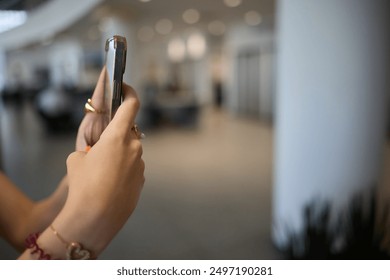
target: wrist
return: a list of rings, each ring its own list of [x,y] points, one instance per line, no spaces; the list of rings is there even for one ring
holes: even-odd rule
[[[41,234],[30,234],[26,240],[26,250],[20,257],[20,259],[37,259],[41,260],[48,259],[96,259],[108,243],[105,237],[99,234],[100,230],[96,230],[94,219],[87,215],[75,215],[71,212],[67,211],[65,207],[49,227],[44,230]]]
[[[63,249],[55,240],[51,238],[49,233],[45,230],[42,234],[38,233],[29,234],[25,241],[26,250],[22,254],[18,259],[25,260],[45,260],[66,259],[66,255],[63,254]]]
[[[70,258],[66,254],[71,254],[72,251],[78,251],[82,250],[83,252],[88,251],[90,254],[90,258],[97,258],[97,257],[103,249],[104,244],[99,238],[97,234],[93,230],[93,226],[90,221],[85,219],[81,216],[69,215],[61,213],[53,222],[48,229],[52,239],[55,239],[61,246],[62,244],[62,249],[65,253],[66,258]]]
[[[54,225],[49,225],[51,226],[41,234],[37,233],[31,234],[26,238],[25,242],[26,246],[26,251],[18,258],[20,259],[50,260],[83,260],[96,259],[97,256],[95,255],[89,250],[83,247],[83,245],[78,242],[65,240],[53,226]]]
[[[70,205],[64,208],[52,223],[54,230],[50,230],[50,237],[55,239],[64,246],[63,242],[61,242],[61,238],[69,243],[76,242],[82,245],[86,249],[91,252],[92,258],[97,258],[106,247],[112,239],[117,231],[111,224],[109,226],[105,221],[107,220],[104,214],[105,210],[103,208],[99,210],[100,207],[93,205],[85,206],[86,210],[82,212],[73,210],[80,208]],[[56,236],[55,231],[56,231],[60,237]]]

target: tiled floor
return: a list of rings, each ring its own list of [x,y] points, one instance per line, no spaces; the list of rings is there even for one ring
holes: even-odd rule
[[[146,181],[143,193],[137,209],[123,229],[102,255],[102,259],[277,259],[282,257],[275,249],[270,238],[271,218],[272,129],[269,124],[257,121],[232,117],[220,110],[206,109],[202,112],[198,127],[192,129],[168,127],[147,131],[147,137],[144,141],[144,159],[146,163]],[[65,172],[65,158],[73,149],[74,132],[53,135],[46,132],[35,112],[29,104],[25,103],[22,107],[5,106],[1,110],[1,131],[5,171],[23,190],[35,199],[39,199],[50,193],[53,187]],[[17,254],[3,242],[0,242],[0,258],[14,258]]]

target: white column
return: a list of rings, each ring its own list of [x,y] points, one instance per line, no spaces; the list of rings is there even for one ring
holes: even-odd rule
[[[55,43],[50,49],[49,58],[49,64],[51,76],[51,84],[56,87],[59,88],[64,85],[79,86],[81,81],[80,80],[80,74],[84,67],[82,57],[82,48],[79,41],[74,40],[70,39],[64,39]]]
[[[304,206],[316,199],[328,200],[338,207],[343,206],[354,193],[378,183],[382,161],[382,151],[385,135],[385,128],[389,89],[390,44],[389,36],[390,2],[385,0],[325,0],[321,1],[301,0],[280,0],[278,10],[278,46],[276,123],[273,210],[273,237],[276,244],[280,246],[284,243],[287,229],[298,231],[302,228],[302,213]]]
[[[5,51],[0,48],[0,94],[4,89],[6,85],[7,70],[6,65],[6,55]]]

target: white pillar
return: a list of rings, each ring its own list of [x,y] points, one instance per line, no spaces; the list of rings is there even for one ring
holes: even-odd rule
[[[7,70],[6,65],[6,55],[5,51],[0,48],[0,96],[6,85]]]
[[[280,0],[278,10],[278,43],[276,127],[273,209],[273,238],[276,244],[280,246],[284,244],[287,229],[298,231],[302,228],[302,212],[304,207],[315,199],[329,200],[340,208],[355,192],[374,185],[378,183],[381,167],[389,89],[390,44],[389,36],[390,2],[386,0],[325,0],[321,1],[301,0]]]
[[[49,58],[50,56],[49,64],[51,76],[51,84],[56,87],[60,88],[65,85],[78,87],[81,83],[80,78],[80,74],[84,67],[82,57],[82,47],[78,41],[70,39],[63,39],[53,45],[50,49]]]

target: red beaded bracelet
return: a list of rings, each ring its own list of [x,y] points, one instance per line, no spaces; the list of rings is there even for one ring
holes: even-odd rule
[[[33,233],[35,234],[31,234],[26,238],[25,243],[27,249],[31,249],[31,254],[39,254],[38,259],[39,260],[51,260],[52,258],[49,254],[45,253],[43,249],[37,244],[37,240],[40,234],[41,233]]]

